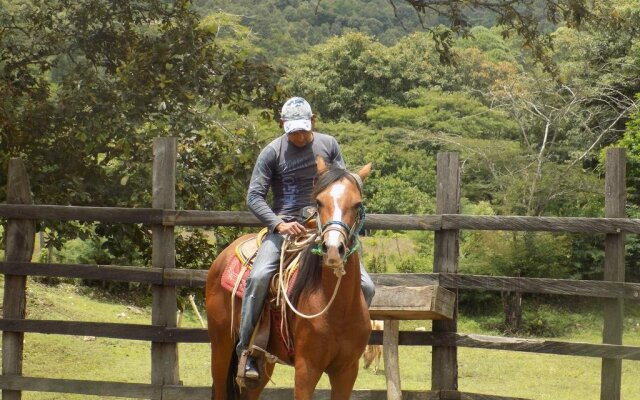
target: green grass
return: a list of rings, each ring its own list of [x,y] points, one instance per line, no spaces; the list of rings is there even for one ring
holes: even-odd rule
[[[458,352],[459,368],[459,386],[462,391],[535,399],[572,400],[599,399],[601,360],[596,358],[542,355],[528,353],[460,348]],[[25,334],[24,376],[114,381],[150,383],[150,344],[145,342],[55,335]],[[28,285],[27,318],[150,324],[150,308],[133,306],[125,301],[96,295],[95,291],[67,284],[51,287],[30,280]],[[431,370],[431,347],[400,346],[400,362],[402,389],[425,390],[430,388]],[[205,344],[179,344],[181,378],[185,385],[209,386],[209,346]],[[556,313],[570,319],[576,327],[569,334],[549,340],[575,341],[601,343],[601,318],[596,311],[569,312],[558,309]],[[623,361],[622,398],[627,399],[640,399],[640,386],[636,383],[640,372],[640,361]],[[624,344],[640,346],[640,304],[629,302],[626,309]],[[361,389],[385,389],[385,379],[382,370],[375,376],[371,370],[361,370],[355,387]],[[461,315],[458,332],[497,335],[497,332],[485,329],[482,318],[471,319]],[[80,400],[88,397],[65,394],[25,392],[23,400]],[[273,386],[289,387],[293,386],[293,368],[279,365],[273,377]],[[430,331],[431,321],[402,321],[401,330],[413,330],[421,326]],[[199,321],[188,311],[183,322],[183,327],[199,327]],[[324,377],[318,387],[329,388],[328,380]]]

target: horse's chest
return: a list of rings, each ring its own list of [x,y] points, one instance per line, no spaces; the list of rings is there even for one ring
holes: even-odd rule
[[[318,349],[322,350],[328,358],[335,358],[345,354],[358,353],[362,353],[368,341],[370,330],[370,322],[364,319],[367,316],[355,316],[352,314],[347,318],[335,318],[319,321],[305,321],[306,323],[297,330],[296,338],[308,337],[312,337]]]

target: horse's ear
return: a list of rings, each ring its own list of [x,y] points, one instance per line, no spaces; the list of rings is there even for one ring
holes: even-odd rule
[[[318,173],[322,173],[326,171],[327,169],[327,167],[324,159],[319,154],[316,158],[317,171]]]
[[[372,168],[372,163],[369,163],[359,170],[357,174],[359,175],[362,181],[364,181],[370,173]]]

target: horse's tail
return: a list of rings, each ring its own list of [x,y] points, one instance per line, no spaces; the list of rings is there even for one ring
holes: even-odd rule
[[[226,388],[227,394],[227,398],[230,400],[240,400],[240,389],[236,381],[237,372],[239,359],[238,358],[236,350],[235,350],[238,343],[239,342],[235,342],[233,348],[232,354],[228,371]]]

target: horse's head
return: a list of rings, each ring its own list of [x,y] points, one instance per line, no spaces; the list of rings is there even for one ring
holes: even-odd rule
[[[313,194],[316,202],[318,215],[318,227],[321,237],[321,243],[320,247],[323,257],[324,265],[333,268],[342,268],[344,261],[357,244],[357,235],[364,221],[364,210],[362,204],[362,183],[371,171],[371,164],[368,164],[357,173],[351,173],[339,167],[327,166],[322,158],[318,156],[317,160],[318,174],[315,182]]]

